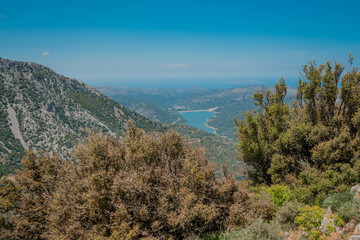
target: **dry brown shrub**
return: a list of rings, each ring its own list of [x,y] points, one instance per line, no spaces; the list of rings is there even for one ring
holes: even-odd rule
[[[125,137],[119,140],[100,134],[93,134],[82,144],[78,146],[74,155],[76,163],[34,154],[28,155],[23,161],[24,169],[15,176],[13,180],[9,177],[3,179],[0,199],[1,223],[1,233],[9,239],[19,238],[18,232],[22,232],[21,238],[54,239],[182,239],[192,234],[211,232],[234,225],[242,225],[249,221],[249,217],[267,216],[267,206],[263,202],[250,196],[242,185],[230,176],[216,180],[214,165],[208,162],[203,149],[190,147],[177,132],[157,133],[147,133],[131,125]],[[253,215],[248,214],[249,209],[257,209]]]

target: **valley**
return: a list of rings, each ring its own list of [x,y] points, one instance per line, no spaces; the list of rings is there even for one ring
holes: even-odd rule
[[[261,86],[251,85],[253,86],[245,86],[228,89],[216,89],[194,88],[179,89],[161,88],[139,88],[97,87],[98,90],[115,101],[155,121],[169,124],[176,123],[187,123],[193,126],[199,127],[213,133],[214,129],[216,134],[231,139],[236,140],[234,122],[234,117],[242,119],[241,114],[257,109],[254,104],[253,95],[258,90],[264,91],[268,89],[273,90],[273,87]],[[183,113],[196,111],[211,109],[215,116],[209,115],[200,114],[199,118],[194,117]],[[288,93],[286,101],[294,100],[296,93],[296,89],[288,86]],[[190,116],[190,120],[186,118]],[[204,126],[205,122],[207,126]]]

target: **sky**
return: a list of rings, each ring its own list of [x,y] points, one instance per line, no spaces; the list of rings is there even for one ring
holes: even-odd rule
[[[303,65],[314,59],[318,64],[330,61],[346,64],[350,51],[355,58],[354,64],[360,66],[360,16],[358,12],[360,1],[355,0],[331,1],[333,0],[274,1],[186,0],[158,0],[78,1],[0,0],[0,57],[7,59],[39,63],[49,67],[61,74],[78,79],[92,86],[170,87],[188,87],[197,86],[211,88],[255,84],[271,84],[281,77],[285,78],[288,83],[295,85]]]

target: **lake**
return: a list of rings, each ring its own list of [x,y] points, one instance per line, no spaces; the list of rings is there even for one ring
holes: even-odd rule
[[[179,113],[189,122],[187,124],[190,126],[200,129],[204,130],[213,134],[215,133],[214,129],[208,128],[205,124],[209,118],[215,117],[213,116],[216,115],[212,112],[208,111],[193,111],[191,112],[183,112]]]

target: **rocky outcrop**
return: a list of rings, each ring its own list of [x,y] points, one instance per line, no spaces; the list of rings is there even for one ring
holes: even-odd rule
[[[17,117],[16,118],[16,113],[14,109],[9,105],[7,109],[9,121],[9,125],[11,130],[14,135],[15,138],[20,140],[21,144],[22,145],[24,149],[28,149],[28,147],[24,140],[22,135],[20,129]]]

